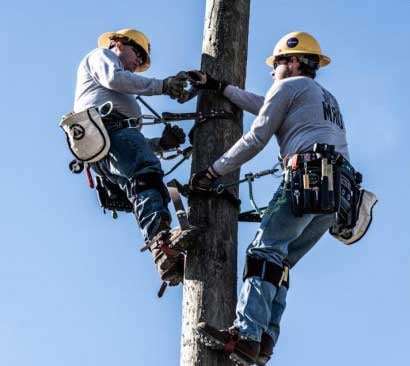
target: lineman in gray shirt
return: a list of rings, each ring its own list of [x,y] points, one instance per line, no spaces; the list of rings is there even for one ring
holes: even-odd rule
[[[134,95],[157,95],[166,94],[174,98],[180,97],[186,83],[186,77],[181,73],[174,77],[169,77],[164,80],[143,77],[134,73],[147,70],[150,65],[150,45],[146,36],[141,32],[131,29],[124,29],[117,32],[105,33],[99,37],[98,43],[99,47],[90,52],[81,62],[78,69],[74,108],[75,113],[112,101],[113,111],[103,119],[111,139],[111,147],[108,155],[100,161],[92,164],[93,170],[113,184],[118,185],[127,195],[145,239],[154,245],[150,248],[162,280],[172,285],[178,284],[182,278],[183,264],[183,256],[180,251],[168,250],[166,255],[163,249],[176,243],[182,248],[189,243],[189,233],[176,231],[170,232],[171,217],[167,207],[169,200],[168,192],[162,181],[163,175],[160,162],[154,152],[176,148],[185,141],[185,135],[180,127],[166,127],[161,138],[147,139],[142,135],[140,124],[136,123],[132,125],[128,123],[130,118],[137,122],[141,116],[141,110]]]
[[[277,44],[272,56],[267,59],[268,65],[273,66],[276,73],[275,81],[264,98],[216,80],[205,74],[196,72],[188,72],[197,81],[197,88],[216,90],[221,92],[236,105],[245,110],[257,115],[249,131],[207,169],[192,176],[190,180],[191,189],[198,191],[208,191],[215,180],[219,177],[237,169],[263,149],[274,134],[276,138],[283,158],[312,151],[314,143],[321,143],[334,145],[337,152],[349,159],[346,137],[345,125],[336,100],[334,96],[314,80],[317,68],[326,66],[331,60],[323,54],[317,41],[309,34],[302,32],[294,32],[284,36]],[[241,365],[265,365],[270,358],[279,335],[279,323],[285,307],[288,284],[288,268],[292,268],[302,256],[307,253],[334,222],[335,214],[309,213],[297,218],[291,211],[291,193],[282,183],[271,201],[253,241],[247,249],[247,266],[245,278],[236,308],[236,318],[232,328],[220,331],[206,323],[200,323],[197,329],[201,340],[211,347],[228,350],[231,358]],[[273,280],[279,274],[279,281]]]

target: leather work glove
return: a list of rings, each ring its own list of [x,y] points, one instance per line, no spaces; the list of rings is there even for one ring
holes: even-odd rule
[[[180,71],[176,76],[172,76],[167,78],[163,80],[163,85],[162,94],[164,94],[168,95],[173,99],[179,98],[180,97],[185,93],[185,89],[188,85],[187,81],[189,77],[186,72]]]
[[[204,89],[217,91],[223,93],[224,89],[227,87],[228,83],[215,79],[208,74],[199,70],[190,70],[185,73],[189,76],[189,80],[194,87],[198,89]]]
[[[185,143],[186,136],[182,128],[181,128],[177,126],[171,126],[171,125],[167,123],[166,126],[163,131],[162,135],[160,139],[159,144],[164,150],[168,150],[170,149],[179,147],[181,144]]]
[[[211,191],[212,186],[213,182],[219,178],[220,176],[212,167],[208,167],[208,168],[192,175],[189,182],[189,186],[192,191],[197,192],[207,192]]]

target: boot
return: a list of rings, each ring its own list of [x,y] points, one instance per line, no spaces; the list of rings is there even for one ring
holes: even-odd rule
[[[185,255],[180,254],[177,260],[172,267],[165,271],[159,271],[161,279],[163,280],[162,284],[157,293],[158,298],[162,297],[165,291],[168,286],[176,286],[183,282],[184,278],[184,273]]]
[[[183,282],[185,257],[183,254],[179,254],[175,257],[172,257],[172,263],[170,260],[168,261],[169,265],[167,269],[165,270],[160,269],[158,265],[157,268],[159,274],[162,281],[167,283],[167,285],[171,286],[175,286],[182,282]]]
[[[196,331],[199,337],[200,342],[209,347],[216,350],[222,351],[229,354],[232,361],[241,366],[250,366],[255,364],[260,351],[260,343],[243,337],[242,338],[237,328],[233,327],[227,329],[219,330],[211,326],[205,322],[202,322],[198,324]]]
[[[154,238],[146,244],[145,248],[149,248],[154,258],[155,263],[159,272],[163,271],[167,271],[179,260],[179,256],[192,245],[194,240],[199,232],[198,227],[190,226],[187,230],[182,230],[178,227],[171,230],[167,224],[162,225],[161,223],[158,234],[154,236]]]
[[[273,353],[274,343],[272,337],[267,334],[268,333],[263,333],[262,335],[260,352],[257,358],[256,357],[256,362],[257,366],[264,366],[267,364],[271,357]]]

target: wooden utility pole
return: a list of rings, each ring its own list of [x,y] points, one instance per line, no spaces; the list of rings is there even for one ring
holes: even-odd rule
[[[189,201],[189,215],[191,223],[204,228],[194,249],[189,252],[186,263],[183,297],[183,311],[181,349],[181,366],[219,366],[232,364],[226,356],[207,348],[197,341],[194,331],[198,322],[204,320],[219,328],[231,326],[234,319],[237,287],[237,244],[238,208],[224,198],[205,197],[191,194]],[[202,53],[201,69],[216,78],[243,87],[245,82],[249,23],[250,0],[207,0]],[[202,124],[195,129],[193,147],[192,173],[207,168],[242,136],[242,113],[225,98],[217,93],[205,91],[198,96],[197,111],[207,113],[213,110],[223,110],[234,113],[235,117],[229,120],[215,119]],[[223,178],[223,182],[231,182],[239,179],[239,170]],[[236,186],[233,193],[238,194]]]

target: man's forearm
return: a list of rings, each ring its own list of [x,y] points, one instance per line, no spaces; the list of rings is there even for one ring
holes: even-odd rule
[[[244,90],[232,85],[228,85],[225,89],[223,95],[229,99],[229,100],[240,108],[246,111],[255,115],[258,115],[259,111],[262,106],[264,101],[264,97],[255,94]]]

